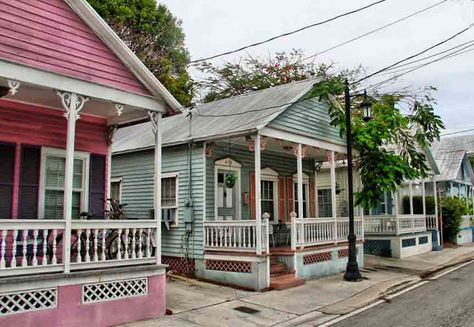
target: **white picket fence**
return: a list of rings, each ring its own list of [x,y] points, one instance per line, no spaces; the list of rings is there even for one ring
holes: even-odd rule
[[[155,238],[157,225],[155,221],[147,220],[72,220],[70,252],[70,260],[71,270],[89,269],[114,266],[133,265],[156,262],[155,251],[156,245]],[[45,272],[59,272],[64,269],[65,259],[64,253],[65,249],[64,242],[65,220],[0,220],[0,276],[33,274]]]

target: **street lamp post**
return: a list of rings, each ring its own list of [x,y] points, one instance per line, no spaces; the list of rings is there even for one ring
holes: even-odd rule
[[[353,167],[352,144],[351,117],[351,99],[348,80],[345,81],[345,111],[346,133],[348,168],[348,194],[349,216],[348,254],[348,262],[346,267],[346,271],[344,275],[344,280],[349,281],[360,281],[362,278],[358,267],[356,251],[356,238],[355,231],[354,210],[353,187]],[[364,117],[366,120],[370,119],[371,113],[371,104],[365,92],[364,95],[364,99],[361,105]]]

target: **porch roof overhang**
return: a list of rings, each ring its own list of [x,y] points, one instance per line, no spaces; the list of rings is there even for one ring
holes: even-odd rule
[[[166,113],[168,107],[163,100],[156,98],[125,91],[104,85],[70,77],[1,59],[0,64],[0,86],[9,87],[9,81],[19,82],[20,86],[15,95],[8,93],[3,99],[48,107],[60,110],[64,110],[56,93],[58,91],[76,93],[91,99],[80,113],[107,119],[107,125],[119,125],[148,120],[148,111]],[[119,115],[116,109],[116,103],[124,107],[123,112]]]

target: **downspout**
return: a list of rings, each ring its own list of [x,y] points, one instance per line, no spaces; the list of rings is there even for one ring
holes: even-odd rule
[[[192,190],[192,151],[193,147],[192,132],[192,107],[187,115],[189,118],[188,153],[187,164],[188,162],[188,197],[185,203],[185,209],[184,220],[186,233],[192,233],[192,226],[194,219],[193,205]]]

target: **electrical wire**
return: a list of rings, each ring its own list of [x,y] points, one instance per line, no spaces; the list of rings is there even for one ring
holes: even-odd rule
[[[447,136],[451,135],[460,134],[467,132],[474,131],[474,128],[468,128],[470,129],[461,130],[453,132],[442,134],[440,135],[443,136]]]
[[[330,51],[358,40],[375,33],[397,24],[415,16],[419,14],[423,13],[440,5],[448,1],[449,0],[443,0],[417,11],[409,15],[403,17],[392,22],[369,31],[365,33],[350,39],[335,45],[327,48],[310,56],[304,58],[296,62],[297,63],[303,62],[316,57],[322,54],[326,53]]]
[[[414,54],[396,62],[377,71],[363,77],[356,81],[351,83],[352,84],[358,84],[361,82],[381,73],[390,69],[398,65],[425,53],[431,50],[444,44],[457,37],[466,32],[470,29],[472,25],[454,34],[448,38],[443,40],[444,41],[439,42],[434,45]]]
[[[207,57],[195,60],[191,60],[189,64],[194,64],[214,59],[220,57],[243,51],[244,50],[264,44],[275,40],[281,38],[303,31],[307,29],[322,25],[336,20],[362,11],[387,1],[388,0],[380,0],[370,4],[351,11],[346,12],[325,20],[305,26],[289,32],[284,33],[274,36],[262,41],[253,43],[239,48],[237,49],[228,51]]]
[[[427,52],[441,45],[446,43],[470,29],[470,26],[456,33],[448,38],[413,55],[407,57],[366,76],[350,84],[353,85],[360,83],[360,82],[377,75],[390,69],[397,67],[397,65],[404,63],[407,61]],[[202,114],[196,106],[197,116],[204,117],[222,117],[237,116],[250,113],[280,108],[284,106],[292,105],[316,97],[320,95],[316,95],[314,96],[306,97],[292,102],[288,102],[280,104],[251,110],[243,112],[215,114]],[[423,67],[440,60],[444,58],[442,57],[427,63],[423,64]],[[388,81],[398,77],[393,77],[387,80]],[[412,71],[410,71],[402,74],[407,74]],[[452,54],[447,55],[451,56]],[[422,67],[416,68],[418,69]]]
[[[422,68],[428,65],[435,63],[439,61],[448,59],[453,57],[458,56],[463,54],[474,50],[474,49],[468,49],[474,46],[474,44],[470,44],[472,45],[467,46],[456,51],[436,59],[419,65],[409,69],[409,70],[382,81],[373,85],[366,87],[371,91],[372,91],[380,87],[380,86],[407,74]]]
[[[381,75],[386,75],[395,73],[410,69],[412,67],[408,67],[400,69],[398,68],[402,67],[409,66],[415,63],[423,61],[440,55],[449,52],[458,48],[463,47],[461,50],[467,48],[466,45],[469,47],[470,46],[474,45],[474,40],[471,40],[439,52],[432,55],[426,56],[422,58],[413,61],[398,65],[399,66],[392,68],[394,69],[390,69],[384,73],[381,73]],[[457,51],[453,51],[454,54]]]

